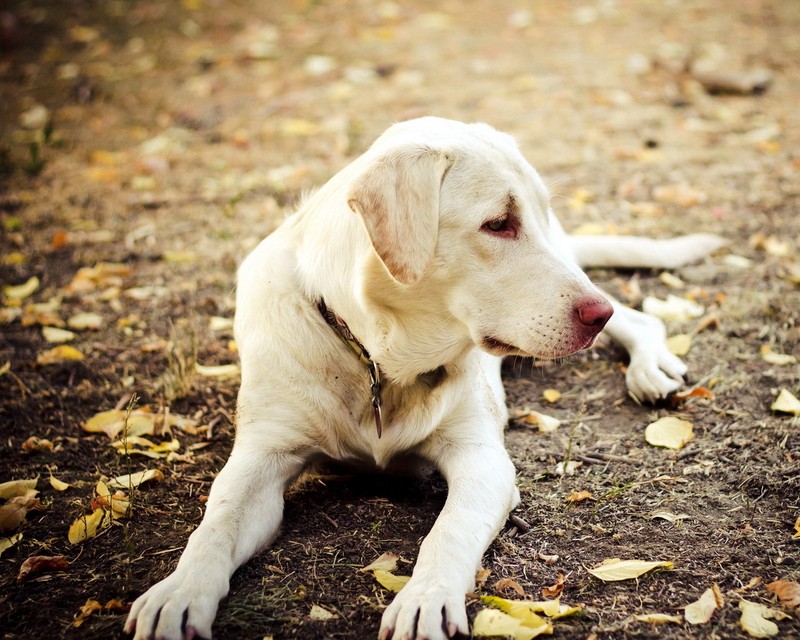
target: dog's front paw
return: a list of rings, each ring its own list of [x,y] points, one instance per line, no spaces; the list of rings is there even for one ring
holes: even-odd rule
[[[632,353],[626,376],[626,383],[629,391],[637,400],[651,403],[663,398],[681,387],[683,383],[683,375],[688,371],[685,363],[669,351],[665,343],[644,351]]]
[[[379,640],[445,640],[458,634],[469,636],[469,628],[464,600],[466,596],[457,589],[439,583],[412,578],[383,613],[379,636]]]
[[[125,625],[125,633],[135,633],[134,640],[191,640],[195,638],[212,638],[211,628],[216,614],[219,601],[227,592],[228,588],[227,580],[221,581],[209,575],[176,571],[141,595],[133,604]]]

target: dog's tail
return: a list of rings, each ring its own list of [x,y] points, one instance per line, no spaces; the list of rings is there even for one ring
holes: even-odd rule
[[[712,234],[692,234],[664,240],[630,236],[611,236],[569,235],[569,242],[578,264],[582,267],[596,266],[601,267],[642,268],[673,269],[699,260],[723,246],[726,242],[723,238]]]

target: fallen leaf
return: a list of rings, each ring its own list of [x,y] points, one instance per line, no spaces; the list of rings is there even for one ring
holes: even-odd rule
[[[50,484],[52,488],[58,491],[64,491],[72,486],[71,485],[56,478],[51,474],[49,480]]]
[[[800,401],[794,395],[784,388],[782,388],[778,396],[771,406],[771,410],[780,412],[793,414],[800,417]]]
[[[682,520],[691,518],[691,516],[684,514],[676,514],[666,511],[657,511],[650,514],[650,519],[662,519],[667,521],[671,523]]]
[[[389,571],[382,569],[377,569],[372,572],[375,579],[385,588],[396,593],[402,590],[404,586],[409,582],[411,576],[399,576],[394,574]]]
[[[569,502],[579,502],[588,499],[593,498],[593,494],[587,490],[573,491],[565,500]]]
[[[43,451],[52,451],[54,447],[53,442],[48,439],[40,438],[36,436],[30,436],[21,445],[22,450],[28,453],[31,453]]]
[[[559,560],[560,556],[556,554],[545,554],[538,552],[536,556],[538,560],[541,560],[547,564],[553,564]]]
[[[76,339],[78,335],[71,331],[55,327],[45,326],[41,328],[43,336],[46,342],[51,343],[64,343]]]
[[[669,570],[673,569],[674,565],[671,561],[653,561],[629,560],[621,560],[617,558],[603,560],[600,566],[587,570],[591,574],[604,582],[618,581],[636,578],[654,569],[662,567]]]
[[[677,356],[684,356],[689,352],[692,344],[692,336],[688,334],[677,334],[667,338],[667,346],[671,353]]]
[[[779,631],[778,626],[768,618],[774,618],[789,617],[784,614],[765,605],[745,600],[740,600],[739,605],[741,616],[739,623],[740,627],[752,637],[761,638],[776,636]]]
[[[6,503],[0,506],[0,533],[6,533],[15,530],[25,520],[28,510],[38,504],[38,499],[34,497],[18,496],[9,499]]]
[[[35,488],[38,481],[38,476],[30,480],[14,480],[0,483],[0,499],[8,499],[20,496],[30,497],[35,496],[38,492]]]
[[[555,584],[542,588],[542,596],[549,599],[558,598],[564,589],[566,579],[564,573],[558,573],[557,580]]]
[[[476,573],[475,581],[476,585],[476,589],[482,589],[487,581],[491,574],[491,569],[485,568],[480,568]]]
[[[5,286],[3,289],[4,296],[9,300],[16,301],[20,301],[30,296],[39,288],[40,282],[37,276],[33,276],[24,283],[14,286]]]
[[[498,592],[502,592],[511,589],[521,597],[525,597],[525,592],[521,585],[516,581],[510,578],[502,578],[495,582],[493,586],[494,590]]]
[[[547,433],[555,431],[560,425],[561,421],[551,416],[535,411],[531,410],[521,417],[527,423],[538,427],[538,431],[542,433]]]
[[[16,579],[18,583],[22,583],[32,574],[50,570],[59,570],[69,568],[70,564],[69,560],[64,556],[44,556],[38,555],[28,557],[22,564]]]
[[[88,599],[85,604],[81,608],[79,614],[73,622],[72,626],[76,628],[80,627],[94,612],[102,609],[102,605],[97,601],[93,599]]]
[[[0,556],[7,550],[19,542],[23,537],[23,533],[18,533],[13,536],[9,537],[0,537]]]
[[[674,449],[680,449],[694,438],[692,423],[672,416],[666,416],[648,425],[645,431],[645,439],[650,445]]]
[[[544,619],[538,618],[541,622],[535,626],[526,625],[520,620],[500,611],[492,609],[482,609],[474,619],[472,632],[474,636],[505,636],[510,637],[514,640],[530,640],[542,634],[551,634],[553,629],[552,625]]]
[[[217,316],[212,316],[209,321],[209,329],[212,331],[229,331],[233,329],[233,325],[234,323],[232,318],[229,318]]]
[[[556,475],[563,476],[571,476],[575,474],[576,470],[582,466],[582,461],[570,460],[565,462],[564,461],[557,463],[555,470]]]
[[[544,400],[549,403],[554,403],[558,401],[561,397],[561,393],[557,390],[553,389],[545,389],[542,394]]]
[[[633,614],[632,619],[636,621],[654,624],[677,623],[679,624],[683,622],[683,618],[679,615],[672,615],[657,613],[653,613],[649,614]]]
[[[672,397],[678,400],[685,400],[691,398],[713,399],[715,397],[713,392],[706,388],[701,386],[686,391],[674,393]]]
[[[94,537],[100,532],[111,525],[113,518],[112,513],[104,508],[97,508],[89,515],[84,515],[73,522],[68,531],[68,539],[71,544],[78,544]]]
[[[104,433],[112,439],[116,439],[121,434],[128,437],[132,437],[144,435],[152,435],[155,430],[155,417],[147,407],[131,411],[121,410],[113,410],[100,412],[81,425],[85,431],[93,433]]]
[[[196,362],[195,367],[196,374],[206,377],[224,378],[236,376],[240,375],[240,370],[237,364],[218,365],[210,366],[202,365]]]
[[[798,610],[800,613],[800,583],[786,580],[777,580],[766,585],[766,588],[774,594],[779,600],[781,604],[791,610]]]
[[[325,621],[338,618],[337,615],[327,610],[320,606],[315,604],[311,608],[309,616],[311,620],[321,621]]]
[[[368,565],[360,569],[359,572],[369,572],[377,570],[393,571],[396,569],[398,560],[399,559],[397,555],[390,552],[386,552],[379,557],[374,561]]]
[[[79,330],[90,329],[95,330],[100,328],[104,322],[104,318],[98,314],[90,312],[82,312],[70,317],[67,321],[67,325],[71,328]]]
[[[792,537],[795,538],[800,538],[800,517],[798,517],[794,525],[795,531],[795,532]]]
[[[698,600],[686,606],[684,609],[685,620],[690,624],[699,625],[708,623],[717,609],[722,607],[724,603],[724,598],[716,583],[710,588],[706,589]]]
[[[62,363],[68,361],[75,361],[85,359],[85,355],[75,348],[68,345],[60,345],[40,354],[37,358],[37,364],[45,366],[48,365]]]
[[[680,322],[701,317],[705,310],[703,306],[691,300],[679,297],[669,294],[665,300],[649,296],[644,299],[642,303],[642,309],[645,313],[656,316],[666,322]]]
[[[683,289],[686,285],[680,278],[669,272],[664,271],[659,275],[659,279],[666,285],[671,288],[676,289]]]
[[[524,600],[516,601],[494,596],[481,596],[480,600],[482,603],[500,610],[509,615],[519,620],[524,624],[535,627],[540,625],[542,620],[538,614],[541,613],[548,617],[553,617],[558,616],[562,606],[558,599],[543,601],[534,601]]]
[[[151,469],[131,474],[128,474],[114,478],[108,481],[107,485],[112,488],[129,489],[137,487],[144,483],[152,481],[159,481],[164,479],[163,473],[157,469]]]
[[[760,354],[763,360],[768,363],[779,366],[784,366],[794,364],[798,361],[795,356],[789,354],[775,353],[769,345],[762,345],[760,348]]]

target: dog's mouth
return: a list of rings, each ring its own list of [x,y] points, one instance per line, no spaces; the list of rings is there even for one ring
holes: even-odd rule
[[[491,336],[487,336],[483,338],[483,345],[485,349],[494,355],[506,356],[509,355],[521,355],[525,353],[520,349]]]

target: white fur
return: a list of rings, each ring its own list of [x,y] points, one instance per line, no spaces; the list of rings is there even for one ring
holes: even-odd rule
[[[569,238],[550,211],[546,190],[511,138],[485,125],[470,125],[434,118],[424,118],[392,126],[370,150],[330,180],[243,262],[239,272],[235,328],[242,366],[236,437],[231,457],[214,482],[203,521],[192,535],[175,571],[140,597],[133,605],[125,628],[139,638],[211,637],[211,625],[234,570],[276,537],[282,514],[284,490],[311,458],[322,455],[386,468],[399,454],[413,454],[433,463],[446,478],[450,490],[444,508],[421,547],[411,580],[384,612],[379,638],[434,640],[469,632],[464,603],[483,553],[518,500],[514,468],[503,446],[503,428],[507,420],[498,356],[512,354],[549,358],[564,356],[590,343],[596,333],[576,320],[576,304],[605,300],[577,265],[586,263],[671,266],[701,257],[721,243],[716,237],[693,236],[667,241]],[[628,387],[640,399],[654,400],[676,389],[686,366],[667,350],[660,321],[613,302],[615,313],[606,328],[631,353]],[[323,320],[316,306],[320,298],[345,321],[379,365],[383,376],[384,431],[378,439],[372,412],[367,369]],[[483,225],[512,208],[520,223],[517,237],[497,237]]]

